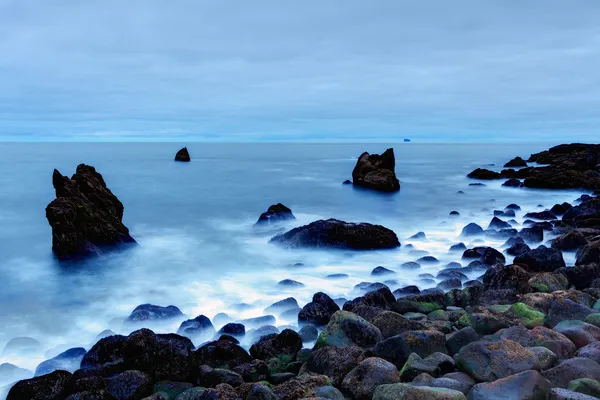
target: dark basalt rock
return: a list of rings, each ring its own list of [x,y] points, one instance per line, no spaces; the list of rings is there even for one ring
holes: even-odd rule
[[[203,315],[196,316],[196,318],[184,321],[178,329],[177,334],[188,337],[192,337],[208,335],[212,335],[216,332],[214,327],[209,318]]]
[[[519,236],[527,242],[532,243],[538,243],[542,241],[544,236],[544,229],[540,226],[532,226],[534,227],[524,228],[519,232]]]
[[[241,347],[234,341],[224,338],[220,338],[219,340],[208,343],[200,347],[194,354],[199,365],[207,365],[216,368],[228,368],[232,369],[241,365],[249,363],[252,361],[252,357]]]
[[[566,202],[565,202],[561,204],[555,204],[550,210],[553,214],[558,215],[564,215],[568,210],[572,208],[572,205]]]
[[[592,220],[600,218],[600,198],[592,198],[592,199],[585,201],[580,204],[569,209],[563,216],[563,221],[572,222],[570,223],[579,224],[586,220]]]
[[[143,372],[136,370],[130,370],[120,374],[115,377],[110,379],[107,385],[107,392],[113,395],[116,400],[129,400],[140,399],[151,394],[152,390],[152,378]]]
[[[243,324],[237,323],[228,323],[221,328],[218,333],[221,334],[226,334],[230,335],[243,336],[245,333],[245,327]]]
[[[498,265],[498,266],[488,269],[484,275],[483,278],[484,287],[488,290],[504,290],[508,289],[520,293],[526,292],[529,289],[528,284],[528,280],[530,276],[524,269],[517,265],[507,265],[509,266]]]
[[[535,249],[531,250],[514,258],[514,264],[522,264],[526,265],[528,270],[534,272],[552,272],[555,270],[566,266],[561,251],[556,249],[548,248],[542,245]]]
[[[19,381],[11,388],[5,400],[63,400],[66,396],[70,379],[72,375],[68,372],[59,370],[49,374],[30,379]]]
[[[470,223],[464,227],[461,233],[461,236],[465,237],[483,235],[484,231],[482,227],[475,223]]]
[[[190,155],[186,146],[177,152],[175,156],[175,161],[185,162],[189,162],[191,160]]]
[[[291,360],[295,359],[296,355],[301,348],[302,350],[302,340],[299,334],[290,329],[285,329],[280,334],[264,337],[250,348],[250,355],[256,359],[267,360],[274,357],[279,357],[288,356]]]
[[[124,206],[107,187],[102,176],[92,167],[84,164],[80,164],[71,179],[54,170],[53,177],[53,183],[56,193],[56,198],[46,208],[46,216],[52,229],[52,250],[59,259],[65,259],[92,255],[100,253],[103,249],[126,243],[136,243],[130,235],[128,229],[122,222]]]
[[[272,238],[270,242],[276,244],[289,248],[317,248],[321,247],[328,248],[360,250],[389,249],[399,247],[400,243],[395,233],[389,229],[379,225],[374,225],[366,223],[349,223],[334,219],[327,220],[319,220],[304,226],[293,229],[283,234],[278,235]]]
[[[500,173],[485,169],[479,168],[478,168],[467,175],[468,177],[473,179],[490,180],[498,179],[502,178]]]
[[[531,212],[524,215],[525,218],[531,218],[535,219],[548,221],[556,219],[556,215],[555,215],[551,212],[547,210],[540,212]]]
[[[389,148],[381,155],[364,153],[360,156],[352,173],[353,183],[354,185],[367,188],[385,192],[394,192],[400,190],[400,184],[395,173],[395,158],[393,149]]]
[[[377,266],[379,267],[374,268],[371,273],[371,276],[378,276],[385,275],[396,274],[396,272],[381,266]]]
[[[62,370],[70,372],[76,371],[80,366],[83,357],[86,353],[86,349],[79,347],[81,348],[75,348],[69,349],[50,359],[43,362],[38,365],[35,371],[35,376],[39,376],[47,374],[57,370]]]
[[[559,250],[568,251],[575,250],[587,244],[587,240],[584,234],[576,230],[571,232],[567,233],[556,238],[552,242],[551,247]]]
[[[281,287],[296,288],[304,287],[305,286],[303,283],[290,279],[285,279],[281,281],[276,284]]]
[[[416,240],[425,240],[426,238],[426,234],[423,232],[419,232],[413,235],[414,236],[409,237],[409,239]]]
[[[382,358],[394,364],[397,368],[402,368],[411,354],[414,353],[423,358],[437,352],[447,354],[447,350],[445,344],[445,336],[441,332],[430,330],[423,330],[419,331],[408,331],[381,341],[374,346],[370,353],[377,357]]]
[[[523,159],[520,157],[515,157],[515,158],[506,163],[504,166],[506,168],[523,167],[527,167],[527,162]]]
[[[467,249],[465,244],[461,242],[461,243],[456,244],[451,246],[449,249],[449,251],[453,252],[456,251],[463,251]]]
[[[502,184],[502,186],[509,187],[520,187],[522,186],[522,182],[519,179],[513,178],[506,181]]]
[[[280,221],[293,220],[295,219],[291,209],[280,203],[272,205],[268,208],[267,212],[261,214],[256,224],[258,225],[269,224],[275,223]]]
[[[154,321],[161,320],[167,320],[175,318],[183,317],[183,313],[175,306],[171,305],[166,307],[149,304],[143,304],[136,307],[131,314],[126,320],[126,322]]]
[[[521,210],[521,207],[518,205],[513,203],[508,205],[505,208],[505,210],[517,210],[515,211]]]
[[[510,229],[513,227],[508,223],[495,216],[490,222],[488,229]]]
[[[577,251],[576,256],[577,257],[576,262],[577,265],[583,265],[593,263],[600,264],[600,240],[596,240],[582,247]]]
[[[340,310],[339,306],[326,294],[321,292],[319,292],[315,294],[314,293],[312,301],[304,306],[298,315],[298,321],[300,322],[309,323],[317,325],[326,325],[329,321],[334,313]]]
[[[515,256],[519,256],[528,252],[532,250],[531,249],[528,245],[523,242],[519,242],[512,244],[507,250],[506,248],[506,253],[509,255]]]
[[[492,266],[498,264],[505,264],[505,259],[504,255],[495,249],[491,247],[481,247],[476,247],[472,249],[465,250],[463,254],[462,259],[477,259],[483,263]]]
[[[117,365],[123,362],[125,345],[127,337],[120,335],[112,335],[114,336],[109,336],[100,340],[85,354],[81,362],[81,368],[89,368],[87,369],[97,368],[107,364]]]

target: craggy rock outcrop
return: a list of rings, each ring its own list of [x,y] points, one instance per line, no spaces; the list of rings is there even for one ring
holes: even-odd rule
[[[505,164],[504,167],[506,168],[523,167],[527,167],[527,162],[520,157],[516,156],[518,157],[516,157]]]
[[[185,162],[189,162],[191,160],[190,155],[186,146],[177,152],[175,156],[175,161]]]
[[[321,247],[328,248],[360,250],[389,249],[399,247],[400,243],[395,233],[389,229],[379,225],[374,225],[366,223],[350,223],[334,219],[318,220],[307,225],[295,228],[285,233],[276,236],[271,239],[271,243],[278,244],[288,248],[317,248]]]
[[[478,168],[477,169],[473,171],[469,174],[467,175],[468,177],[473,179],[488,180],[500,179],[502,177],[500,173],[486,169]]]
[[[354,185],[367,188],[385,192],[394,192],[400,190],[400,184],[395,173],[395,158],[393,149],[389,148],[381,155],[364,153],[360,156],[352,173],[353,181]]]
[[[68,393],[67,389],[71,374],[68,372],[59,370],[49,374],[26,380],[18,381],[10,390],[6,399],[11,400],[63,400]]]
[[[53,185],[55,189],[57,198],[46,207],[46,216],[52,229],[52,248],[58,259],[64,259],[98,254],[102,249],[125,243],[135,243],[134,239],[130,236],[128,228],[122,222],[124,207],[115,195],[108,189],[102,176],[91,166],[80,164],[71,179],[62,175],[55,169],[53,175]]]
[[[269,224],[281,221],[289,220],[293,220],[296,218],[293,214],[291,209],[280,203],[270,206],[266,212],[261,214],[256,224],[257,225]]]

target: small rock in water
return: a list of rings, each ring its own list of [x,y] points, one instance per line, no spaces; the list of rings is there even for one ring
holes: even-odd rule
[[[267,315],[263,316],[244,319],[238,322],[243,325],[243,326],[253,328],[257,328],[266,325],[274,325],[276,322],[276,318],[272,315]]]
[[[288,310],[293,309],[299,308],[299,305],[296,299],[292,297],[289,297],[282,300],[275,302],[268,307],[264,309],[265,313],[280,313]]]
[[[352,181],[350,180],[346,180],[341,183],[344,185],[351,185],[352,183]]]
[[[512,226],[508,223],[495,216],[491,221],[488,227],[488,229],[503,229],[512,228]]]
[[[481,235],[485,233],[482,227],[475,223],[470,223],[464,227],[461,233],[461,236],[465,237]]]
[[[449,250],[449,251],[453,252],[458,251],[463,251],[467,249],[466,245],[462,242],[451,246]]]
[[[73,348],[64,352],[49,360],[44,361],[38,365],[35,371],[35,376],[45,375],[57,370],[62,370],[70,372],[74,372],[80,367],[81,361],[86,353],[86,349],[82,348]]]
[[[411,285],[412,286],[407,286],[402,288],[396,289],[393,293],[396,298],[412,295],[417,294],[421,293],[420,292],[419,288],[417,286]]]
[[[555,215],[551,212],[547,210],[546,211],[540,212],[531,212],[524,215],[525,218],[530,218],[547,221],[556,219],[556,215]]]
[[[418,262],[416,263],[425,264],[439,264],[439,260],[436,258],[432,256],[425,256],[415,260]]]
[[[285,279],[277,283],[278,286],[287,287],[295,287],[297,288],[306,286],[302,283],[291,279]]]
[[[372,276],[376,276],[393,274],[397,273],[384,267],[380,266],[379,266],[375,268],[374,268],[371,273]]]
[[[189,152],[186,146],[177,152],[175,156],[175,161],[185,162],[189,162],[191,159]]]
[[[488,185],[481,183],[480,183],[470,183],[469,186],[474,187],[484,187]]]
[[[510,178],[512,179],[509,179],[502,184],[502,186],[509,187],[520,187],[522,186],[522,182],[518,179],[514,178]]]
[[[395,158],[393,149],[389,148],[381,155],[364,152],[360,156],[352,173],[353,183],[354,185],[385,192],[394,192],[400,190],[400,184],[395,173]]]
[[[421,265],[415,262],[405,262],[399,267],[406,269],[412,269],[410,270],[418,269],[422,266]]]
[[[182,312],[177,307],[172,305],[165,307],[149,304],[142,304],[135,308],[129,317],[124,321],[127,322],[156,321],[167,320],[184,316]]]
[[[425,240],[426,238],[426,234],[423,232],[419,232],[414,235],[410,237],[409,238],[409,239],[416,240]]]
[[[448,214],[451,216],[458,216],[461,214],[457,211],[452,211]]]
[[[517,156],[508,162],[504,165],[505,168],[524,167],[528,166],[527,165],[527,162],[523,159],[522,158]]]
[[[182,322],[176,333],[183,336],[192,337],[204,335],[212,335],[216,332],[209,318],[203,315],[200,315],[195,318]]]
[[[331,274],[326,276],[327,279],[345,279],[349,277],[349,275],[347,274],[342,273],[338,273],[336,274]]]
[[[224,326],[217,332],[220,334],[226,334],[236,336],[241,336],[245,335],[245,327],[243,324],[235,323],[229,323]]]
[[[409,255],[414,256],[424,256],[430,254],[427,251],[423,250],[413,250],[409,252]]]
[[[270,224],[282,221],[290,220],[294,220],[295,217],[290,209],[284,205],[280,203],[273,205],[271,205],[265,213],[261,214],[256,224],[257,225]]]
[[[521,208],[519,205],[512,203],[514,204],[510,204],[504,208],[506,209],[504,210],[513,210],[517,211],[522,209]]]

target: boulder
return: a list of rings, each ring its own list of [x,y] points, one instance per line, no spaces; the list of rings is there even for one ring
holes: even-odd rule
[[[52,250],[59,259],[66,259],[76,257],[83,257],[100,253],[103,249],[126,243],[136,243],[130,235],[128,229],[122,222],[124,207],[115,195],[108,189],[102,176],[92,167],[84,164],[80,164],[71,179],[54,170],[53,177],[53,183],[56,193],[56,198],[46,208],[46,217],[52,229]]]
[[[561,363],[555,367],[542,372],[542,376],[550,382],[553,387],[566,388],[570,382],[576,379],[589,378],[596,380],[600,380],[600,365],[591,359],[585,358],[572,358],[561,362]]]
[[[475,223],[470,223],[464,227],[461,233],[461,236],[466,237],[482,235],[484,234],[484,231],[482,227]]]
[[[106,390],[117,400],[137,400],[149,395],[152,393],[152,380],[148,375],[140,371],[134,370],[129,370],[109,379]]]
[[[10,390],[5,400],[63,400],[66,396],[68,392],[68,385],[71,377],[71,373],[64,371],[58,370],[51,373],[30,379],[22,380],[16,383]]]
[[[578,349],[575,355],[577,357],[587,358],[592,360],[600,364],[600,341],[596,341]]]
[[[349,346],[370,347],[382,340],[382,335],[378,328],[359,316],[350,312],[344,311],[337,311],[331,318],[328,324],[320,334],[315,344],[315,349],[327,346],[333,346],[344,347]]]
[[[600,328],[591,324],[578,320],[563,320],[556,325],[553,330],[562,334],[569,338],[574,343],[577,348],[583,347],[600,340]]]
[[[189,381],[193,375],[195,360],[193,352],[194,348],[193,344],[188,338],[174,334],[157,334],[147,329],[141,329],[130,334],[127,339],[124,349],[124,360],[129,368],[146,372],[157,380]]]
[[[596,240],[585,245],[578,250],[576,254],[576,265],[582,265],[594,263],[595,264],[600,264],[600,240]]]
[[[565,389],[558,388],[554,388],[550,390],[548,399],[551,400],[593,400],[597,398],[595,397]]]
[[[302,398],[304,394],[316,389],[330,384],[329,378],[323,375],[316,375],[306,375],[298,376],[274,387],[273,392],[278,400],[294,400]]]
[[[291,209],[280,203],[270,206],[266,212],[261,214],[256,224],[261,225],[270,224],[282,221],[291,220],[295,219]]]
[[[571,381],[568,385],[567,389],[578,393],[582,393],[591,396],[595,398],[600,398],[600,382],[589,378],[582,378]]]
[[[434,378],[453,371],[455,364],[454,359],[447,354],[439,353],[434,353],[425,358],[422,358],[414,352],[408,358],[401,371],[400,372],[400,379],[405,382],[413,381],[418,375],[425,373]]]
[[[214,368],[234,368],[252,361],[252,357],[241,347],[234,341],[222,337],[221,339],[205,344],[195,351],[194,355],[199,364],[202,364],[210,366]]]
[[[86,352],[85,348],[73,348],[65,351],[54,357],[39,364],[35,371],[35,376],[45,375],[57,370],[65,370],[63,371],[73,372],[80,368],[81,362]]]
[[[506,180],[502,185],[502,186],[509,187],[521,187],[522,185],[522,184],[521,180],[514,178],[513,178]]]
[[[228,370],[229,369],[214,368],[204,365],[199,368],[198,378],[197,382],[200,386],[209,387],[215,387],[220,384],[227,384],[233,387],[237,387],[244,383],[243,379],[240,375],[235,372]]]
[[[342,391],[352,394],[352,398],[359,400],[371,400],[374,392],[378,386],[386,384],[396,383],[400,381],[397,369],[395,365],[380,358],[371,357],[364,360],[344,377],[341,386]]]
[[[550,327],[554,327],[562,321],[571,320],[578,320],[583,321],[586,317],[594,312],[592,309],[584,305],[571,300],[567,298],[559,298],[551,302],[546,321],[546,325]]]
[[[575,230],[568,233],[562,235],[556,238],[552,242],[552,248],[564,251],[570,251],[575,250],[587,244],[587,240],[585,236],[579,231]]]
[[[395,173],[395,158],[393,149],[389,148],[381,155],[365,153],[361,154],[352,173],[353,185],[385,192],[394,192],[400,190],[400,184]]]
[[[473,171],[466,176],[473,179],[488,180],[500,179],[502,177],[500,173],[486,169],[478,168]]]
[[[552,272],[555,270],[566,266],[561,251],[541,245],[537,248],[514,258],[514,264],[522,264],[526,265],[528,270],[532,272]]]
[[[241,336],[245,335],[246,330],[244,325],[240,323],[226,323],[218,332],[219,334],[223,334],[237,336]]]
[[[340,308],[326,293],[319,292],[315,294],[314,293],[312,301],[304,306],[298,315],[298,321],[301,322],[314,324],[318,326],[327,324],[330,320],[332,315],[336,312],[340,310]]]
[[[530,227],[522,228],[518,235],[524,240],[529,243],[539,243],[543,241],[544,233],[544,229],[540,226],[534,226]]]
[[[251,356],[257,359],[266,360],[275,357],[288,357],[290,361],[295,359],[297,353],[302,347],[302,340],[299,334],[290,329],[286,329],[277,335],[270,335],[261,339],[259,342],[251,346],[250,351]]]
[[[522,242],[516,242],[506,249],[506,253],[509,255],[516,256],[514,257],[519,256],[531,251],[531,249],[526,243]]]
[[[130,322],[155,321],[166,320],[183,317],[183,313],[175,306],[171,305],[166,307],[149,304],[143,304],[136,307],[125,321]]]
[[[371,320],[372,324],[379,329],[384,339],[394,336],[407,331],[426,329],[426,326],[422,323],[418,321],[406,318],[400,314],[390,311],[383,311]]]
[[[517,156],[508,162],[503,166],[506,168],[523,167],[527,167],[527,162],[523,159],[522,158]]]
[[[400,399],[415,400],[466,400],[466,398],[462,392],[450,389],[425,386],[419,386],[403,383],[398,383],[394,384],[390,384],[380,385],[375,391],[373,395],[373,400],[396,400]]]
[[[535,370],[526,371],[497,380],[491,383],[486,382],[475,385],[469,393],[467,398],[470,400],[510,399],[521,400],[546,400],[552,386]]]
[[[188,337],[192,338],[202,336],[210,336],[215,335],[216,331],[209,318],[203,315],[196,316],[196,318],[184,321],[178,329],[177,334]]]
[[[406,362],[411,353],[415,353],[423,358],[437,352],[447,354],[447,350],[445,344],[445,336],[441,332],[430,330],[420,330],[416,331],[408,331],[384,340],[376,344],[372,350],[373,355],[391,362],[399,368],[402,368]]]
[[[83,356],[81,363],[81,368],[87,368],[91,369],[101,367],[108,364],[113,365],[117,365],[123,363],[125,345],[127,340],[127,337],[119,335],[112,335],[114,336],[109,336],[100,340]]]
[[[555,215],[551,212],[549,210],[545,210],[545,211],[538,212],[534,212],[526,213],[523,218],[528,218],[540,220],[545,221],[555,220],[556,219],[556,215]]]
[[[175,161],[185,162],[189,162],[191,160],[190,155],[186,146],[178,151],[177,152],[175,156]]]
[[[492,220],[490,222],[488,226],[488,230],[491,229],[509,229],[513,227],[508,223],[495,216],[494,216]]]
[[[536,355],[515,342],[508,340],[500,340],[496,341],[480,341],[471,343],[465,346],[460,350],[456,359],[457,365],[477,380],[490,382],[510,376],[528,370],[539,370],[539,364]]]
[[[508,289],[520,293],[526,292],[528,288],[528,284],[527,284],[530,274],[518,265],[513,264],[505,266],[503,265],[498,265],[487,270],[483,276],[484,287],[489,290],[504,290]]]
[[[470,325],[461,329],[446,336],[446,347],[450,355],[454,356],[456,354],[465,346],[470,343],[475,342],[479,340],[479,335]]]
[[[504,255],[495,249],[491,247],[475,247],[475,248],[464,251],[462,258],[465,259],[477,259],[483,263],[492,266],[498,264],[505,264],[505,259]]]
[[[312,373],[325,375],[329,377],[334,385],[339,387],[341,385],[343,378],[365,358],[365,350],[355,346],[343,347],[327,346],[312,352],[305,364],[301,369],[299,375]]]
[[[270,242],[288,248],[330,248],[354,250],[362,250],[389,249],[399,247],[400,243],[394,232],[380,225],[374,225],[366,223],[349,223],[334,219],[316,221],[307,225],[292,229],[291,231],[273,237]]]

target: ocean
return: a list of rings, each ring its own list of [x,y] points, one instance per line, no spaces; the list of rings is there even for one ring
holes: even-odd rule
[[[355,284],[392,279],[391,290],[414,283],[422,289],[433,286],[418,275],[438,272],[447,262],[460,261],[460,254],[447,252],[450,246],[463,240],[458,236],[466,223],[475,222],[486,228],[496,210],[517,202],[523,209],[515,219],[521,224],[524,214],[580,197],[579,191],[556,191],[501,187],[502,181],[485,182],[485,186],[471,186],[466,174],[478,167],[500,170],[503,164],[518,155],[528,159],[529,154],[547,149],[554,144],[295,144],[119,143],[5,143],[0,146],[0,351],[11,338],[29,336],[41,342],[44,349],[33,355],[2,354],[0,362],[10,362],[29,369],[66,348],[80,346],[88,348],[105,328],[124,335],[134,329],[121,323],[138,304],[177,305],[190,319],[202,313],[210,318],[222,311],[237,319],[263,315],[265,306],[287,297],[295,297],[302,307],[318,291],[324,291],[334,298],[352,298],[360,295]],[[51,251],[51,230],[45,217],[45,206],[55,198],[51,180],[54,167],[64,175],[72,175],[79,163],[93,164],[125,207],[124,222],[140,245],[79,263],[57,263]],[[271,237],[290,228],[325,218],[381,224],[395,231],[403,246],[398,250],[365,252],[306,250],[285,250],[268,243]],[[380,153],[390,146],[395,149],[397,175],[401,183],[400,193],[382,194],[341,184],[350,177],[358,155],[365,151]],[[280,202],[291,208],[297,219],[280,225],[256,228],[255,221],[270,205]],[[439,258],[439,265],[424,265],[418,270],[403,270],[400,265],[428,254]],[[190,163],[173,162],[174,153],[185,144],[193,157]],[[384,266],[397,274],[378,279],[369,275],[374,267]],[[152,328],[159,332],[175,331],[183,319]],[[282,279],[293,279],[305,285],[299,288],[277,286]],[[407,239],[422,230],[428,239],[420,241]],[[337,273],[349,274],[348,278],[332,280],[325,276]],[[277,326],[296,325],[294,320],[277,319]],[[484,244],[500,246],[504,240],[485,240]],[[461,216],[452,219],[447,215],[455,209]],[[565,254],[568,264],[574,255]],[[466,241],[467,246],[481,243]]]

